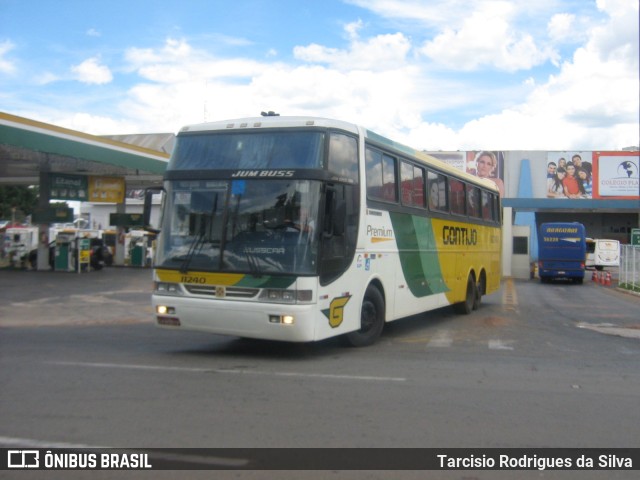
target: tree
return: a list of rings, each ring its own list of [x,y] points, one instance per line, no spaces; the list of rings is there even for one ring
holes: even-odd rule
[[[26,186],[0,186],[0,218],[8,220],[15,219],[16,222],[22,222],[25,217],[32,214],[38,203],[38,191],[36,187]]]

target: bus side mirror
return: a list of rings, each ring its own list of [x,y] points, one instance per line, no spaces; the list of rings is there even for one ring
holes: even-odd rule
[[[144,204],[143,211],[143,220],[144,230],[156,234],[160,232],[159,225],[153,226],[151,224],[151,212],[153,203],[153,199],[154,195],[165,192],[164,187],[150,187],[145,190]]]

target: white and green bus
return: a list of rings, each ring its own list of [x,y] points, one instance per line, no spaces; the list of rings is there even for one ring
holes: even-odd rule
[[[450,305],[465,314],[478,307],[482,296],[495,291],[500,287],[501,213],[499,193],[493,185],[358,126],[345,122],[320,118],[267,116],[186,126],[179,133],[164,179],[163,213],[154,262],[154,289],[152,300],[158,325],[166,328],[196,330],[241,337],[298,342],[316,341],[343,334],[353,346],[373,344],[387,322]]]

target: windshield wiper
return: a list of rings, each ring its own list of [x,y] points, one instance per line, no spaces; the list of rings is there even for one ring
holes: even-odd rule
[[[244,252],[247,259],[248,266],[250,271],[253,276],[257,278],[261,278],[262,274],[259,266],[259,262],[256,257],[245,248]]]
[[[207,226],[207,222],[205,221],[200,223],[197,235],[193,243],[190,247],[180,267],[179,271],[182,273],[187,273],[190,264],[197,251],[200,251],[205,242]],[[218,193],[216,192],[214,197],[212,209],[208,218],[210,219],[209,231],[213,232],[215,213],[217,211]]]
[[[197,236],[184,258],[179,270],[182,273],[187,273],[190,264],[194,256],[195,256],[196,250],[199,251],[204,243],[205,234],[204,231],[200,231]]]

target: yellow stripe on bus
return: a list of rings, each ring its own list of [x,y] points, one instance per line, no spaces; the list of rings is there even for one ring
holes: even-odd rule
[[[235,285],[241,281],[245,276],[244,274],[219,273],[199,272],[193,272],[183,273],[173,270],[165,270],[157,269],[156,273],[160,281],[166,282],[208,285],[217,285],[230,286]]]

